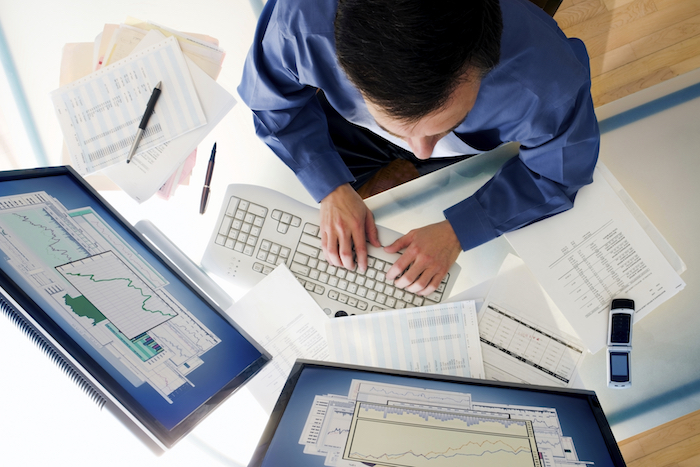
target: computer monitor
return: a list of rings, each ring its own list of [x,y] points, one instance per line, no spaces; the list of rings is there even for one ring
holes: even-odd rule
[[[344,467],[376,466],[413,467],[423,466],[516,467],[566,466],[595,467],[624,466],[625,464],[594,392],[489,381],[299,360],[294,366],[248,467],[307,467],[329,465]]]
[[[171,447],[263,366],[271,357],[229,318],[113,209],[70,166],[0,172],[0,308],[50,355],[101,405],[110,409],[157,452]]]

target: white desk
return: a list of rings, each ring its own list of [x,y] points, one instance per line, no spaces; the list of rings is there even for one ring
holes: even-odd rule
[[[687,263],[686,289],[635,326],[633,389],[616,392],[605,388],[603,353],[587,357],[581,374],[586,387],[596,390],[619,440],[700,408],[700,359],[694,358],[700,349],[700,322],[695,312],[698,295],[698,249],[695,237],[699,225],[695,201],[700,198],[697,149],[700,145],[697,118],[700,101],[698,97],[603,134],[601,158]],[[156,458],[110,417],[95,410],[93,403],[4,318],[0,320],[0,347],[5,363],[0,394],[4,404],[0,433],[0,465],[43,465],[69,461],[74,465],[120,465],[136,462],[173,466],[200,463],[229,465],[246,464],[267,419],[244,387],[180,444],[160,458]],[[0,0],[0,18],[45,149],[52,164],[60,163],[61,137],[47,94],[57,86],[62,43],[91,41],[106,22],[119,22],[128,15],[151,20],[181,30],[207,33],[220,39],[227,56],[219,82],[234,95],[255,22],[252,9],[247,0],[206,0],[197,4],[195,15],[191,2],[155,0],[130,4],[101,1],[27,2]],[[132,222],[148,217],[182,249],[195,260],[201,258],[227,183],[240,182],[267,185],[311,204],[311,199],[287,169],[254,137],[250,115],[243,105],[238,105],[200,146],[200,156],[189,187],[182,187],[168,203],[154,198],[139,206],[119,191],[102,194]],[[394,198],[401,190],[369,200],[380,223],[401,231],[440,218],[443,204],[477,189],[508,155],[504,148],[491,157],[472,160],[460,176],[454,175],[438,194],[438,201],[411,192]],[[493,277],[510,248],[505,240],[499,239],[459,256],[463,270],[456,291]],[[219,147],[209,211],[203,217],[197,213],[207,156],[215,140]],[[669,86],[664,86],[598,110],[601,119],[655,98]],[[683,87],[700,81],[698,73],[686,77],[672,86]]]

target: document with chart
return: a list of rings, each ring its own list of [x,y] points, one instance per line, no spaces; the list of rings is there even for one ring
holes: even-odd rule
[[[506,235],[508,240],[536,277],[544,289],[571,324],[590,351],[594,353],[605,346],[609,310],[612,299],[616,297],[634,299],[636,307],[635,322],[683,289],[685,284],[667,258],[606,179],[613,176],[603,167],[597,167],[594,173],[594,183],[582,188],[577,195],[574,208]]]
[[[89,206],[68,210],[55,198],[43,191],[18,195],[0,197],[0,250],[28,286],[50,304],[49,310],[91,345],[93,349],[116,368],[120,375],[136,387],[149,385],[168,405],[194,385],[189,375],[204,364],[203,356],[221,343],[221,338],[199,319],[187,305],[179,302],[168,289],[169,281],[150,264]]]
[[[433,466],[438,467],[465,466],[478,467],[497,466],[520,467],[591,466],[595,463],[579,460],[575,447],[575,440],[564,432],[555,408],[491,403],[474,394],[392,384],[363,380],[352,380],[347,394],[339,395],[331,394],[315,397],[299,440],[307,456],[325,456],[324,466],[361,467],[369,465],[412,467]]]

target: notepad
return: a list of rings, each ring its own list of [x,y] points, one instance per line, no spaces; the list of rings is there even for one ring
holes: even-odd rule
[[[158,81],[163,81],[163,92],[140,145],[137,154],[205,125],[207,120],[191,78],[188,66],[175,38],[170,37],[81,79],[62,87],[51,93],[51,98],[70,153],[73,167],[82,175],[88,174],[125,160],[152,90]]]

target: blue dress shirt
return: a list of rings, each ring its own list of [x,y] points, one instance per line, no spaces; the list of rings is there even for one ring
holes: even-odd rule
[[[465,251],[509,231],[571,208],[578,189],[591,182],[598,154],[600,136],[590,93],[590,72],[585,47],[579,39],[567,39],[553,19],[526,0],[501,0],[503,31],[499,65],[483,78],[474,108],[453,132],[471,147],[481,150],[490,150],[505,142],[516,141],[520,143],[519,155],[508,161],[493,178],[471,196],[444,211]],[[324,113],[315,96],[317,88],[322,89],[331,105],[347,120],[365,127],[371,126],[372,118],[359,91],[349,82],[336,60],[333,24],[337,3],[333,0],[269,0],[262,12],[238,91],[242,99],[253,110],[256,133],[294,172],[312,196],[319,201],[340,185],[355,180],[332,144]]]

